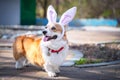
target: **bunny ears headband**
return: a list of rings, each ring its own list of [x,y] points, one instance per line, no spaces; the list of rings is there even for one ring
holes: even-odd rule
[[[71,20],[72,22],[72,20],[74,17],[76,13],[77,8],[75,7],[72,8],[68,10],[64,13],[63,14],[61,17],[60,21],[59,22],[60,26],[61,25],[63,31],[61,36],[60,39],[64,36],[64,32],[65,32],[64,26],[67,25]],[[57,19],[57,14],[55,10],[52,5],[50,5],[47,10],[47,14],[48,24],[51,23],[55,23]]]

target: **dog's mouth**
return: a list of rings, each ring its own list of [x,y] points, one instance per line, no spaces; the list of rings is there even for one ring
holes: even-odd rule
[[[44,36],[44,39],[42,40],[46,41],[44,42],[49,41],[53,39],[56,39],[57,37],[57,35],[53,35],[55,36]]]

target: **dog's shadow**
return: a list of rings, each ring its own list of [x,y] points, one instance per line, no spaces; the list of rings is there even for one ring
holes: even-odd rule
[[[61,74],[63,73],[58,74],[58,76],[56,77],[49,77],[47,73],[46,71],[45,73],[45,70],[39,67],[30,65],[26,66],[21,69],[15,69],[15,65],[14,67],[15,63],[13,60],[12,61],[10,60],[12,58],[7,57],[3,57],[6,59],[10,59],[8,61],[6,62],[3,61],[2,63],[0,60],[0,79],[2,79],[6,78],[11,80],[12,79],[19,79],[17,78],[22,79],[27,79],[38,80],[38,79],[42,80],[40,79],[45,80],[58,79],[63,76],[66,76]]]
[[[40,71],[41,72],[45,73],[46,74],[46,77],[47,75],[47,73],[46,73],[45,72],[43,69],[35,66],[30,65],[18,70],[19,69],[15,69],[15,65],[14,67],[15,63],[12,58],[8,56],[9,57],[6,57],[0,56],[0,59],[3,61],[0,61],[0,80],[2,77],[2,79],[6,78],[11,79],[12,77],[12,80],[14,76],[16,80],[18,78],[22,79],[20,78],[27,79],[25,78],[30,79],[46,79],[44,78],[38,77],[40,76],[35,74]]]
[[[22,79],[30,79],[34,80],[41,79],[39,80],[43,79],[42,80],[60,79],[66,77],[67,74],[67,78],[68,77],[72,76],[68,74],[69,72],[69,67],[60,67],[61,71],[59,75],[56,77],[49,77],[47,73],[41,68],[34,66],[30,65],[22,68],[23,69],[15,69],[15,62],[10,60],[12,62],[7,61],[9,62],[3,62],[5,61],[1,62],[0,63],[0,80],[2,78],[6,78],[11,80],[12,79],[19,79],[17,78]]]

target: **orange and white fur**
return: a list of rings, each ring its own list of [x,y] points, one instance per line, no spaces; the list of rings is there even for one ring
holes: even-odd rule
[[[74,7],[66,11],[62,16],[59,22],[56,22],[57,16],[56,12],[52,6],[51,5],[48,7],[47,14],[48,24],[46,25],[46,29],[43,30],[43,37],[41,38],[35,36],[23,35],[16,37],[15,41],[13,45],[13,54],[16,61],[15,67],[18,69],[19,69],[25,66],[28,62],[34,65],[36,65],[40,67],[43,67],[50,77],[53,77],[57,75],[55,74],[60,72],[59,68],[60,66],[63,62],[67,55],[68,51],[68,45],[66,35],[66,31],[65,26],[74,18],[76,11],[76,7]]]

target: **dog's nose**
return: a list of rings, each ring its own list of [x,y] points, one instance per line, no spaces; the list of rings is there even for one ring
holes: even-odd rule
[[[45,35],[46,35],[47,31],[45,31],[41,32]]]

